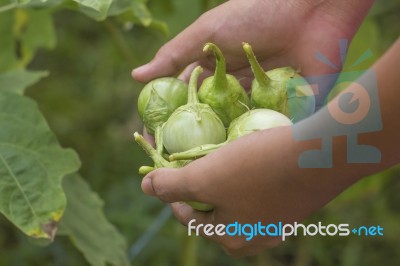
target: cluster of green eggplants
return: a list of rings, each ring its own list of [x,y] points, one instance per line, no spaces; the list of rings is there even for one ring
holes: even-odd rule
[[[314,112],[315,104],[315,99],[312,91],[306,80],[299,75],[292,67],[282,67],[265,72],[258,62],[249,44],[243,42],[243,48],[252,68],[255,78],[252,84],[250,96],[235,77],[226,73],[226,65],[224,57],[221,51],[215,44],[207,43],[204,47],[203,52],[213,51],[216,61],[215,74],[205,79],[198,90],[197,86],[198,80],[203,71],[202,67],[198,66],[192,71],[188,85],[178,79],[171,77],[158,78],[148,83],[141,92],[138,99],[138,112],[148,132],[155,137],[156,148],[152,147],[139,133],[135,132],[134,136],[137,143],[144,149],[154,162],[154,166],[143,166],[139,169],[139,173],[146,174],[157,168],[177,168],[185,166],[193,160],[205,155],[240,137],[259,130],[282,126],[287,126],[309,116]],[[214,207],[206,203],[186,202],[196,210],[209,211]]]

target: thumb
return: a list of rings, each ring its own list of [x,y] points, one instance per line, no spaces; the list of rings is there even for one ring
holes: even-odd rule
[[[132,78],[141,82],[147,82],[158,77],[169,76],[173,76],[182,70],[188,65],[196,61],[205,56],[202,50],[203,45],[208,41],[211,32],[208,28],[209,23],[205,21],[203,17],[201,17],[170,41],[161,47],[152,61],[147,64],[137,68],[132,71]]]
[[[161,200],[170,203],[174,202],[192,200],[196,200],[192,192],[190,184],[190,176],[186,176],[184,169],[161,168],[155,170],[151,172],[143,178],[141,186],[143,191],[148,195],[157,196]]]

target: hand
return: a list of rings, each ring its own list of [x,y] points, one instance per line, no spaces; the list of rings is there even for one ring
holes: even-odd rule
[[[325,118],[332,113],[336,117],[341,111],[335,98],[328,106],[312,116],[290,127],[275,128],[258,132],[242,137],[218,150],[179,169],[158,169],[150,173],[143,179],[142,188],[145,193],[159,197],[163,201],[171,203],[176,217],[185,225],[192,219],[196,219],[196,224],[228,224],[236,221],[240,223],[275,223],[279,221],[286,223],[299,222],[334,198],[342,191],[363,177],[377,172],[397,164],[400,160],[398,149],[398,133],[400,108],[398,104],[398,86],[400,78],[396,73],[400,60],[400,40],[373,66],[379,85],[383,130],[360,134],[358,140],[360,144],[372,145],[380,150],[382,157],[381,163],[347,163],[348,146],[345,138],[335,138],[332,153],[333,167],[320,169],[316,168],[299,168],[298,163],[299,155],[304,151],[321,149],[321,141],[317,139],[308,141],[296,141],[293,136],[293,130],[299,130],[296,134],[302,134],[316,127],[329,127],[330,120]],[[259,236],[247,242],[244,237],[212,236],[203,236],[222,245],[229,254],[236,256],[253,255],[268,247],[278,244],[281,240]],[[207,213],[196,211],[184,203],[173,203],[181,201],[197,201],[211,204],[215,207],[213,211]],[[356,99],[361,99],[362,95],[357,89],[359,82],[355,82],[344,92],[353,94]],[[369,79],[369,71],[358,80]]]
[[[190,26],[160,49],[153,60],[149,63],[132,71],[133,78],[142,82],[147,82],[157,77],[174,75],[186,68],[180,75],[181,79],[188,81],[191,72],[196,65],[201,64],[204,70],[203,78],[212,74],[215,66],[214,58],[202,52],[203,45],[207,42],[215,42],[222,50],[227,60],[228,72],[236,76],[245,87],[249,88],[254,77],[246,57],[242,49],[242,41],[250,43],[260,63],[266,70],[282,66],[300,67],[303,75],[312,75],[325,74],[339,71],[321,63],[314,59],[316,52],[321,51],[337,65],[341,66],[338,44],[338,39],[345,38],[351,40],[358,27],[373,1],[357,0],[350,3],[344,0],[325,0],[321,1],[303,0],[282,1],[264,0],[230,0],[204,14]],[[316,98],[318,107],[323,104],[328,91],[319,93]],[[147,132],[143,132],[146,139],[154,145],[154,139]]]
[[[247,223],[253,224],[260,221],[264,224],[280,221],[284,223],[292,223],[303,219],[337,195],[355,179],[350,179],[331,177],[325,177],[323,173],[319,175],[309,176],[302,170],[297,168],[297,157],[300,150],[296,148],[296,144],[291,135],[291,127],[283,127],[256,133],[243,137],[207,156],[197,160],[180,169],[159,169],[152,172],[143,179],[142,188],[145,193],[159,197],[163,201],[171,203],[175,215],[182,224],[187,225],[191,219],[196,219],[195,224],[228,224],[237,221],[242,224]],[[222,245],[228,254],[234,256],[254,255],[262,250],[276,245],[281,242],[279,238],[256,237],[246,242],[245,237],[215,236],[203,236]],[[213,211],[209,212],[196,211],[184,203],[178,201],[197,201],[211,204],[215,206]]]
[[[303,75],[310,75],[325,74],[338,71],[315,60],[315,55],[319,50],[323,53],[337,65],[341,66],[338,44],[338,39],[345,38],[351,40],[358,27],[373,1],[367,0],[346,1],[342,0],[336,1],[331,0],[315,1],[298,0],[294,1],[250,0],[231,0],[203,14],[200,18],[160,49],[153,60],[148,64],[136,69],[132,73],[133,78],[142,82],[147,82],[157,77],[175,75],[189,65],[180,77],[187,80],[190,72],[196,64],[201,64],[209,76],[214,70],[214,58],[202,52],[203,45],[207,42],[215,42],[222,50],[227,60],[229,72],[241,80],[244,86],[249,87],[253,75],[241,46],[244,41],[251,44],[260,62],[266,70],[277,67],[290,65],[294,67],[301,67]]]
[[[161,199],[172,204],[175,215],[184,225],[194,218],[198,223],[225,224],[237,221],[241,223],[268,222],[278,222],[289,223],[301,220],[317,209],[321,207],[362,176],[367,168],[346,174],[346,167],[338,167],[338,171],[315,169],[300,169],[297,165],[298,155],[304,150],[318,148],[318,141],[301,146],[293,140],[291,128],[278,128],[260,132],[241,138],[219,150],[180,169],[159,169],[152,172],[143,179],[142,188],[145,193],[157,196]],[[266,70],[280,66],[301,66],[303,75],[329,74],[330,68],[313,59],[317,51],[321,51],[335,64],[340,66],[340,58],[337,46],[338,39],[344,38],[351,39],[373,1],[358,0],[349,2],[344,0],[332,1],[310,1],[232,0],[206,13],[174,39],[162,47],[150,63],[133,71],[132,75],[136,79],[143,82],[162,76],[174,75],[186,67],[180,78],[186,79],[194,65],[200,64],[211,74],[214,69],[214,59],[202,53],[202,46],[207,42],[213,42],[220,46],[228,62],[228,71],[240,78],[244,85],[249,85],[252,75],[246,58],[242,50],[241,43],[245,41],[251,44],[260,62]],[[256,254],[263,249],[278,244],[280,239],[257,237],[248,243],[243,237],[206,237],[221,244],[232,255],[239,256]],[[205,213],[196,211],[184,203],[172,203],[191,200],[212,204],[216,208],[211,212]]]

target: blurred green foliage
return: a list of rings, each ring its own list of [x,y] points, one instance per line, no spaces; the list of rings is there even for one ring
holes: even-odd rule
[[[30,69],[50,71],[50,75],[29,89],[26,94],[35,99],[63,147],[73,147],[78,153],[83,163],[80,171],[92,188],[105,200],[105,214],[126,238],[129,244],[135,243],[154,221],[165,205],[154,198],[145,196],[140,189],[141,178],[137,173],[138,166],[151,163],[144,153],[133,140],[132,133],[142,128],[136,109],[136,99],[143,85],[133,81],[130,76],[131,69],[150,60],[160,46],[187,26],[206,10],[222,1],[151,0],[147,5],[154,18],[167,23],[169,30],[168,37],[160,30],[163,26],[156,21],[152,27],[146,28],[135,24],[131,27],[125,27],[119,19],[113,18],[98,22],[72,11],[59,11],[54,14],[57,43],[53,50],[41,50],[30,65]],[[155,236],[133,260],[133,265],[188,265],[191,254],[195,257],[193,265],[318,265],[400,265],[398,250],[400,243],[400,169],[394,168],[374,176],[366,178],[346,191],[339,197],[305,222],[346,223],[354,225],[380,225],[384,227],[385,237],[351,237],[345,238],[303,237],[291,238],[282,245],[251,258],[236,260],[227,256],[217,245],[199,238],[195,239],[195,253],[190,253],[186,231],[174,218],[170,218]],[[27,239],[0,215],[0,266],[89,265],[67,238],[57,237],[55,243],[47,247],[37,246]],[[376,4],[351,45],[347,62],[351,65],[366,49],[371,49],[375,57],[359,67],[369,67],[399,35],[400,14],[400,2],[380,0]]]

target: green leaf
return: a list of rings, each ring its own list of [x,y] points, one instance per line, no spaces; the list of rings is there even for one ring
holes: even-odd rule
[[[160,32],[165,36],[167,37],[169,34],[169,29],[167,23],[164,22],[159,20],[153,19],[150,25],[149,24],[149,28],[152,28]]]
[[[0,73],[0,91],[9,91],[14,92],[19,94],[23,94],[24,90],[31,85],[37,82],[42,78],[48,76],[48,71],[30,71],[19,69],[21,70],[17,70],[9,71],[4,73]]]
[[[118,15],[132,8],[132,0],[114,0],[116,1],[112,1],[112,3],[108,11],[108,16],[113,16]]]
[[[53,24],[51,12],[48,10],[18,10],[19,13],[26,12],[26,24],[22,26],[21,32],[17,33],[21,44],[21,57],[20,61],[22,66],[26,66],[33,58],[38,48],[42,48],[51,49],[55,47],[56,43],[56,36]]]
[[[0,20],[0,35],[2,39],[0,43],[0,72],[7,70],[24,67],[30,63],[36,53],[37,49],[42,48],[53,49],[56,43],[56,37],[50,10],[39,10],[17,9],[5,13],[1,13]]]
[[[61,148],[58,142],[42,116],[35,102],[25,97],[9,92],[0,92],[0,211],[16,226],[27,235],[36,238],[53,239],[58,222],[62,216],[66,205],[66,199],[61,186],[61,181],[64,176],[77,170],[80,165],[79,159],[73,150]]]
[[[25,2],[28,2],[23,5],[23,8],[49,8],[62,4],[64,0],[28,0]]]
[[[152,17],[150,11],[149,11],[144,3],[137,2],[133,2],[132,5],[134,15],[138,18],[142,25],[146,27],[150,25],[152,21]]]
[[[80,8],[80,11],[87,15],[88,16],[96,20],[104,20],[107,16],[107,14],[112,2],[112,0],[73,0],[73,1],[78,3]]]
[[[145,2],[141,1],[123,0],[113,1],[113,2],[108,12],[108,16],[112,16],[121,15],[120,18],[126,22],[130,22],[137,23],[146,27],[150,26],[152,24],[153,20],[151,13],[148,9]]]
[[[67,196],[68,203],[66,211],[59,227],[58,235],[65,235],[69,237],[75,245],[83,254],[89,263],[94,266],[101,266],[112,265],[121,266],[130,265],[126,254],[127,250],[125,240],[110,222],[106,218],[103,213],[103,202],[90,188],[88,184],[78,175],[75,174],[64,179],[63,186]]]

